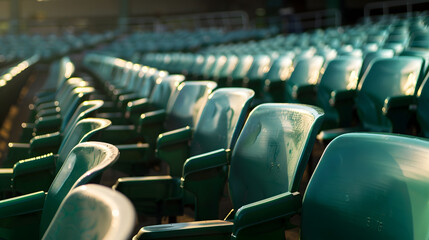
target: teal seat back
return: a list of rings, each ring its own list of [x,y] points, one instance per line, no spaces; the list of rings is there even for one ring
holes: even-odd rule
[[[429,152],[429,142],[419,138],[396,135],[361,133],[344,134],[333,140],[326,149],[308,185],[303,201],[301,231],[302,235],[301,239],[426,239],[429,235],[429,207],[428,203],[429,199],[429,167],[427,159]]]
[[[383,113],[383,107],[387,98],[401,96],[413,96],[416,90],[416,86],[419,78],[421,69],[423,62],[422,58],[403,56],[387,59],[376,59],[373,63],[370,68],[363,76],[359,84],[357,96],[355,100],[358,114],[364,128],[373,131],[392,132],[392,125],[389,119]]]
[[[230,196],[235,210],[244,205],[270,197],[281,193],[297,191],[303,174],[310,156],[313,145],[323,119],[323,112],[319,107],[297,104],[278,104],[271,103],[258,105],[250,114],[237,141],[232,153],[229,177]]]
[[[297,63],[290,77],[286,82],[285,87],[285,92],[286,102],[295,102],[298,100],[294,97],[295,93],[299,87],[307,85],[314,85],[318,83],[320,71],[324,63],[323,57],[319,56],[314,56],[312,57],[308,57],[300,59]]]
[[[65,137],[75,124],[77,124],[77,122],[83,119],[88,117],[92,114],[104,104],[105,103],[101,100],[92,100],[88,101],[85,101],[81,103],[68,121],[62,121],[60,129],[60,131]]]
[[[215,64],[217,60],[217,56],[210,54],[211,55],[207,55],[204,65],[202,67],[200,73],[199,71],[199,76],[202,77],[204,78],[202,79],[206,79],[206,76],[208,76],[214,67]]]
[[[176,97],[171,97],[169,102],[169,106],[167,109],[167,116],[164,122],[165,131],[169,131],[188,126],[194,127],[198,121],[199,115],[206,102],[208,97],[216,87],[218,85],[214,82],[210,81],[194,81],[190,82],[182,82],[179,86],[175,92]]]
[[[140,64],[133,64],[130,74],[128,82],[125,86],[128,91],[133,91],[136,89],[137,89],[139,81],[140,80],[138,76],[140,71],[142,67]]]
[[[56,173],[61,168],[68,154],[71,150],[75,146],[80,143],[88,140],[92,136],[98,132],[106,128],[111,125],[110,120],[98,118],[87,118],[81,120],[74,125],[68,135],[64,137],[59,148],[58,153],[58,158],[56,164]]]
[[[205,75],[202,77],[212,79],[210,78],[218,77],[220,73],[220,72],[227,61],[227,57],[224,55],[219,55],[218,57],[217,55],[215,62],[210,70],[208,70],[207,75]]]
[[[44,86],[46,88],[51,88],[53,85],[57,90],[60,89],[66,80],[71,77],[74,72],[75,69],[73,64],[70,59],[71,58],[65,57],[64,57],[59,60],[52,63],[49,69],[49,74],[46,82]]]
[[[394,51],[391,49],[380,49],[374,52],[368,52],[365,56],[363,61],[361,70],[359,75],[359,79],[361,79],[362,75],[366,72],[368,68],[375,58],[392,58],[394,55]]]
[[[162,78],[168,75],[168,73],[164,71],[159,71],[154,68],[149,68],[145,74],[144,73],[143,81],[141,81],[141,85],[139,85],[136,87],[139,97],[144,98],[149,98],[155,85],[156,85],[156,80],[160,77]]]
[[[211,54],[204,54],[203,57],[203,61],[201,65],[199,65],[199,67],[194,69],[194,72],[191,73],[195,76],[193,77],[200,77],[202,76],[204,72],[208,71],[208,69],[210,69],[215,60],[215,56]]]
[[[99,177],[103,170],[110,166],[116,161],[119,156],[119,150],[114,146],[110,144],[99,142],[88,142],[84,143],[81,143],[75,146],[68,155],[63,165],[57,174],[50,187],[47,193],[42,213],[40,229],[41,234],[43,234],[47,228],[61,203],[66,196],[72,189],[84,184],[88,183],[96,177]]]
[[[337,110],[331,105],[329,101],[331,97],[331,93],[335,91],[355,90],[357,86],[359,73],[362,65],[362,59],[354,57],[338,57],[328,63],[324,73],[321,78],[319,84],[317,88],[317,105],[323,109],[325,113],[325,120],[330,120],[339,123],[339,118]]]
[[[219,149],[229,149],[233,147],[244,123],[251,101],[254,95],[254,91],[246,88],[222,88],[215,91],[209,98],[201,113],[201,115],[195,129],[191,143],[190,156],[194,156]]]
[[[265,78],[269,80],[271,82],[275,82],[286,81],[290,76],[293,70],[293,68],[292,59],[288,56],[280,56],[280,57],[273,61],[271,67],[267,73]]]
[[[163,78],[158,78],[157,83],[154,87],[154,88],[149,99],[149,101],[154,107],[164,109],[167,107],[168,101],[170,97],[174,92],[181,82],[185,80],[185,77],[182,75],[170,75]]]
[[[62,86],[56,93],[55,98],[55,100],[60,101],[58,102],[65,101],[72,93],[73,89],[74,89],[78,87],[85,87],[89,86],[89,83],[81,78],[75,77],[73,77],[66,80],[66,81]]]
[[[61,111],[60,112],[62,120],[63,121],[68,122],[80,104],[81,103],[86,100],[89,99],[90,94],[94,93],[95,89],[92,87],[78,87],[74,89],[73,90],[72,96],[66,101],[62,101],[65,103],[60,103],[60,107]]]
[[[271,58],[267,55],[258,55],[254,57],[254,60],[249,70],[246,75],[246,77],[250,80],[248,81],[257,80],[261,81],[264,80],[267,73],[270,69],[271,63]]]
[[[102,239],[107,240],[130,239],[133,230],[136,222],[136,214],[132,203],[124,196],[120,193],[104,186],[93,184],[87,184],[74,189],[69,193],[61,204],[51,223],[45,233],[42,239]]]
[[[417,119],[419,123],[422,135],[425,137],[429,137],[429,79],[429,74],[427,74],[417,94],[417,109],[416,111]]]
[[[205,61],[205,56],[201,54],[196,54],[192,57],[194,57],[193,62],[189,70],[189,74],[191,74],[193,75],[199,72],[203,66]]]
[[[237,64],[232,72],[231,72],[229,76],[234,79],[238,80],[242,80],[245,77],[249,70],[253,62],[254,58],[252,55],[241,55],[243,56],[239,56],[239,59]]]
[[[422,67],[422,72],[421,76],[417,85],[417,89],[420,86],[423,80],[425,75],[428,71],[429,61],[429,50],[427,49],[407,49],[409,50],[404,50],[401,54],[401,56],[414,56],[423,58],[424,62],[424,63]]]
[[[226,60],[219,72],[214,75],[215,80],[216,79],[221,78],[225,78],[231,75],[239,61],[238,57],[234,55],[228,55]]]

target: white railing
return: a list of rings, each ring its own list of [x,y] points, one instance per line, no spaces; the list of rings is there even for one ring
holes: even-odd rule
[[[399,1],[374,2],[366,4],[364,8],[364,18],[367,23],[371,22],[371,16],[376,16],[376,15],[370,15],[375,12],[379,13],[377,15],[378,17],[379,15],[380,10],[382,11],[382,15],[385,16],[389,15],[392,8],[395,8],[395,15],[399,9],[402,13],[406,13],[406,17],[411,17],[413,12],[414,11],[418,11],[425,10],[427,9],[421,9],[417,7],[416,6],[416,5],[425,3],[429,3],[429,1],[427,0],[411,0],[403,1],[405,0],[401,0]]]
[[[280,10],[280,15],[283,19],[283,23],[285,24],[287,29],[293,28],[305,30],[321,28],[330,27],[337,27],[341,26],[342,21],[342,17],[341,12],[337,9],[326,9],[328,10],[315,11],[299,13],[291,13],[287,12],[283,13]]]
[[[152,28],[153,31],[165,31],[179,29],[183,29],[194,30],[204,28],[214,28],[230,30],[235,29],[247,29],[249,25],[249,18],[247,13],[243,11],[228,11],[222,12],[203,13],[183,15],[169,16],[157,18],[129,18],[129,26],[141,26],[143,29]]]

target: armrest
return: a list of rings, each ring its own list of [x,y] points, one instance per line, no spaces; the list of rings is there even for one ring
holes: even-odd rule
[[[33,123],[23,123],[21,124],[22,130],[21,136],[20,138],[20,142],[29,142],[33,136],[33,131],[35,127],[35,124]]]
[[[3,161],[2,167],[13,167],[14,164],[20,160],[24,159],[29,158],[30,154],[30,144],[26,143],[9,143],[8,146],[8,153],[7,157],[4,162]]]
[[[126,94],[119,96],[119,101],[122,103],[127,103],[127,102],[135,100],[139,98],[138,94],[134,93],[129,93],[131,94]]]
[[[337,103],[342,102],[349,100],[349,101],[353,101],[355,96],[356,96],[356,90],[344,90],[340,91],[335,91],[331,92],[331,96],[329,102],[332,105],[330,106],[335,106]]]
[[[203,179],[207,177],[204,173],[208,170],[219,167],[228,165],[230,156],[230,151],[228,148],[227,150],[223,149],[219,149],[211,152],[195,156],[190,158],[185,162],[183,166],[183,170],[182,185],[186,190],[186,182],[188,178],[192,181],[198,181],[199,179]]]
[[[27,193],[36,191],[41,190],[48,190],[50,186],[55,175],[55,164],[57,156],[51,153],[41,156],[20,161],[16,163],[13,169],[12,188],[20,193]]]
[[[357,132],[364,131],[364,130],[362,127],[358,126],[357,127],[343,128],[339,128],[326,130],[322,131],[318,134],[316,138],[320,141],[323,142],[329,142],[340,135],[347,133],[353,132]]]
[[[180,187],[180,180],[176,178],[172,178],[171,176],[152,176],[150,177],[133,177],[119,178],[113,188],[127,196],[130,200],[135,201],[143,200],[150,201],[159,201],[167,198],[176,197],[182,197],[182,191]]]
[[[59,106],[59,102],[57,101],[47,101],[43,102],[37,103],[35,107],[37,111],[41,111],[46,109],[55,108]]]
[[[219,219],[219,203],[223,193],[224,187],[227,177],[228,161],[230,157],[230,150],[221,149],[218,150],[192,157],[186,161],[183,167],[182,187],[190,192],[194,194],[196,202],[195,213],[195,219],[198,220]],[[210,191],[207,191],[207,186],[210,186]]]
[[[192,136],[192,132],[191,128],[188,126],[186,127],[167,132],[163,133],[158,136],[157,143],[158,151],[162,151],[162,148],[166,147],[173,144],[190,140]]]
[[[265,199],[249,204],[243,206],[235,213],[234,223],[233,236],[237,237],[241,234],[247,229],[251,228],[254,233],[256,232],[255,229],[259,224],[266,224],[269,222],[283,219],[292,215],[300,209],[302,204],[301,199],[301,195],[297,192],[293,193],[287,192]]]
[[[147,151],[149,147],[148,144],[144,143],[138,143],[136,144],[122,144],[114,145],[119,149],[120,153],[120,156],[118,160],[115,164],[128,163],[140,163],[145,162],[146,158],[145,157]]]
[[[57,127],[58,128],[61,124],[62,121],[60,113],[55,115],[51,115],[49,116],[39,117],[35,122],[35,126],[36,130],[40,130],[39,131],[43,129],[49,128],[49,129]]]
[[[32,155],[36,155],[34,154],[40,155],[45,153],[54,152],[56,153],[61,143],[62,139],[62,137],[59,132],[55,132],[49,134],[39,135],[31,139],[30,144],[30,151]]]
[[[113,112],[117,111],[117,108],[115,103],[111,101],[104,100],[104,102],[102,106],[98,110],[98,112],[109,113],[109,112]]]
[[[4,218],[29,213],[42,210],[43,209],[46,193],[42,191],[34,193],[12,198],[6,200],[0,201],[0,218]]]
[[[147,143],[154,147],[156,144],[157,138],[164,128],[163,129],[163,124],[166,117],[166,113],[165,110],[156,110],[158,111],[153,111],[142,114],[141,114],[138,125],[137,130],[140,133]]]
[[[101,141],[113,144],[121,144],[126,143],[136,138],[137,133],[134,125],[113,125],[104,130],[100,135],[100,136],[98,140]]]
[[[157,157],[162,160],[169,164],[170,168],[170,175],[174,177],[181,177],[183,166],[184,163],[189,156],[189,141],[192,136],[192,131],[190,127],[187,127],[161,134],[159,136],[157,142]]]
[[[111,111],[113,112],[106,112],[98,113],[97,116],[98,117],[106,119],[109,119],[112,123],[112,125],[124,125],[129,123],[129,121],[128,120],[124,118],[124,114],[121,112],[115,112]]]
[[[408,110],[410,105],[416,102],[414,96],[397,96],[395,97],[389,97],[385,99],[383,108],[382,109],[384,115],[387,115],[392,109],[399,108],[405,108]]]
[[[200,221],[181,223],[167,224],[148,226],[141,228],[139,232],[133,239],[137,240],[142,239],[174,239],[178,240],[183,239],[229,239],[233,228],[233,223],[228,221],[214,220],[209,221]]]
[[[144,98],[136,100],[129,102],[128,102],[126,111],[128,112],[126,113],[142,112],[142,110],[146,109],[150,104],[150,102],[148,100],[148,98]]]
[[[1,196],[3,192],[11,191],[12,190],[11,186],[11,182],[13,175],[13,169],[11,168],[0,168],[0,196]]]
[[[39,111],[38,110],[36,117],[44,117],[58,114],[61,110],[60,107],[54,107],[52,108],[43,109]]]

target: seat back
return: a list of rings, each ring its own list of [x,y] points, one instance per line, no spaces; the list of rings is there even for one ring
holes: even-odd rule
[[[163,78],[158,78],[157,83],[154,87],[150,97],[149,101],[153,107],[157,108],[166,109],[168,102],[169,99],[173,94],[175,90],[179,85],[179,84],[186,79],[183,75],[170,75]]]
[[[56,91],[55,98],[58,102],[65,101],[72,93],[73,89],[77,88],[78,87],[85,87],[89,86],[89,83],[81,78],[77,77],[74,77],[67,79],[63,85],[62,84],[61,88]]]
[[[49,71],[49,75],[45,84],[43,88],[52,88],[52,86],[54,86],[56,90],[60,89],[66,80],[71,77],[74,72],[75,68],[73,64],[70,59],[71,58],[65,57],[64,57],[59,60],[54,62],[50,67]]]
[[[330,126],[334,127],[338,127],[339,121],[340,121],[337,109],[330,104],[331,92],[336,91],[352,90],[356,89],[358,82],[358,76],[361,68],[362,62],[362,58],[350,57],[338,57],[328,63],[324,73],[321,79],[317,88],[317,105],[323,109],[325,113],[325,120],[324,124],[332,125]]]
[[[193,133],[193,137],[190,146],[190,157],[220,149],[229,149],[233,147],[240,131],[243,125],[252,99],[254,95],[254,91],[246,88],[220,88],[212,93],[209,97],[202,111],[197,124]],[[182,177],[183,162],[176,161],[178,159],[165,159],[168,163],[170,167],[170,175],[174,177]]]
[[[233,84],[236,84],[233,86],[242,86],[242,81],[248,72],[254,60],[254,57],[251,55],[240,55],[239,58],[238,62],[233,71],[227,76],[234,80]]]
[[[167,76],[168,74],[167,72],[163,71],[158,71],[157,69],[153,68],[149,68],[145,74],[144,75],[144,79],[145,80],[141,81],[141,85],[137,86],[136,89],[138,89],[137,93],[140,98],[149,98],[151,93],[153,89],[156,84],[156,80],[159,78],[163,78]]]
[[[68,135],[64,137],[59,148],[58,153],[58,158],[56,164],[56,172],[58,172],[62,166],[67,156],[73,147],[82,142],[86,141],[92,136],[98,132],[106,128],[111,125],[110,120],[98,118],[87,118],[81,120],[74,125]]]
[[[214,79],[217,80],[220,78],[225,78],[231,74],[234,70],[236,66],[238,63],[239,59],[237,56],[233,55],[227,55],[226,58],[226,60],[221,69],[217,72],[215,72]]]
[[[312,57],[308,57],[300,59],[297,63],[290,77],[286,82],[285,87],[285,101],[290,103],[298,101],[295,96],[298,88],[302,86],[309,85],[314,85],[318,83],[320,71],[324,63],[323,57],[319,56],[314,56]]]
[[[216,58],[216,60],[211,69],[203,76],[205,79],[208,78],[212,79],[210,78],[218,77],[220,73],[220,72],[223,68],[223,67],[227,61],[227,57],[224,55],[218,55]]]
[[[124,196],[120,193],[104,186],[93,184],[89,184],[75,188],[69,193],[61,204],[57,212],[51,222],[42,239],[100,239],[109,240],[130,239],[133,230],[136,222],[136,214],[132,203]]]
[[[94,93],[95,89],[92,87],[78,87],[74,89],[73,89],[71,97],[65,101],[64,100],[61,104],[60,102],[60,107],[61,111],[60,112],[62,120],[63,121],[68,122],[80,104],[81,103],[86,100],[89,99],[90,94]]]
[[[254,95],[254,91],[246,88],[226,88],[216,90],[210,97],[203,109],[199,120],[195,128],[191,145],[190,155],[193,156],[219,149],[229,149],[233,147],[244,123],[251,101]]]
[[[419,125],[421,130],[422,136],[427,137],[429,137],[429,79],[429,74],[427,74],[417,94],[417,107],[416,114]]]
[[[323,119],[323,112],[319,107],[297,104],[277,104],[271,103],[258,105],[250,114],[237,141],[232,153],[229,177],[229,190],[234,209],[238,209],[244,205],[283,193],[297,191],[303,174],[310,156],[313,145]]]
[[[362,75],[366,72],[368,68],[372,63],[374,59],[379,58],[392,58],[394,55],[394,51],[391,49],[379,49],[379,50],[372,52],[368,52],[365,56],[363,60],[362,67],[359,75],[359,79],[361,79]]]
[[[164,122],[164,127],[166,131],[169,131],[188,126],[193,127],[196,125],[200,115],[201,109],[205,104],[208,97],[216,87],[218,85],[214,82],[210,81],[193,81],[191,82],[182,82],[179,86],[175,92],[173,97],[170,98],[168,106],[166,110],[167,114],[166,118]]]
[[[302,239],[426,239],[429,234],[429,207],[427,203],[429,199],[429,167],[427,163],[427,157],[429,153],[429,142],[418,138],[395,135],[362,133],[353,133],[343,135],[333,140],[326,149],[309,183],[303,200],[301,229]]]
[[[415,56],[423,58],[424,62],[422,71],[421,78],[418,83],[417,88],[420,86],[426,73],[428,72],[429,60],[429,50],[427,49],[406,49],[408,50],[404,50],[401,54],[401,56]]]
[[[70,191],[75,188],[84,184],[88,183],[96,177],[100,177],[102,171],[115,162],[119,156],[119,150],[114,146],[110,144],[99,142],[85,142],[75,146],[68,155],[63,165],[57,174],[48,191],[46,197],[41,218],[40,233],[43,234],[49,225],[57,210],[63,200]]]
[[[280,56],[280,57],[273,61],[272,65],[268,72],[267,73],[265,78],[269,80],[271,82],[276,82],[285,81],[289,78],[291,73],[292,73],[293,69],[292,59],[288,56]]]
[[[387,59],[376,59],[370,67],[370,68],[363,76],[359,84],[357,96],[355,100],[358,114],[364,128],[371,131],[375,131],[392,132],[392,124],[388,118],[383,113],[383,108],[386,99],[390,97],[407,96],[412,96],[415,94],[417,82],[419,78],[421,69],[423,62],[422,58],[403,56]]]
[[[63,134],[63,136],[67,136],[68,134],[71,130],[73,126],[77,124],[77,122],[85,118],[87,118],[92,114],[98,109],[101,108],[104,103],[102,100],[91,100],[89,101],[85,101],[81,103],[68,121],[62,121],[60,129],[61,134]]]

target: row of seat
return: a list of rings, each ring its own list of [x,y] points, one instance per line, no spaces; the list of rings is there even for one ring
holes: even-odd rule
[[[2,103],[0,107],[0,126],[2,126],[11,106],[15,104],[18,100],[19,95],[21,91],[26,83],[29,76],[34,69],[36,63],[41,59],[37,56],[33,56],[26,59],[10,66],[6,68],[0,68],[0,100]]]
[[[36,34],[25,34],[15,35],[9,34],[0,36],[0,67],[9,64],[21,61],[34,55],[38,55],[42,61],[49,62],[62,56],[82,51],[113,40],[118,36],[117,32],[110,31],[97,34],[96,33],[90,34],[91,33],[73,34],[67,33],[60,35],[53,34],[45,36]]]
[[[94,81],[70,77],[71,62],[65,57],[52,66],[55,90],[44,89],[31,107],[33,113],[25,127],[32,130],[21,139],[31,139],[30,146],[46,141],[62,141],[57,155],[49,154],[18,162],[11,168],[2,169],[1,183],[5,190],[4,197],[42,190],[46,191],[0,201],[4,221],[0,221],[0,236],[4,238],[31,237],[54,234],[65,235],[60,230],[68,220],[61,220],[67,213],[56,212],[61,202],[66,205],[76,187],[90,181],[99,181],[96,175],[109,166],[136,177],[118,179],[112,188],[125,194],[131,201],[138,212],[159,217],[181,215],[185,206],[194,206],[196,220],[210,220],[184,223],[143,227],[133,239],[207,239],[258,239],[263,238],[284,239],[284,232],[291,216],[302,211],[301,234],[303,238],[376,238],[419,239],[427,235],[425,207],[427,193],[422,186],[428,183],[427,168],[424,159],[429,147],[427,140],[399,135],[360,133],[342,135],[331,142],[325,151],[305,193],[299,191],[299,185],[318,133],[327,115],[318,107],[293,103],[260,103],[246,116],[256,91],[241,86],[216,88],[222,83],[211,81],[185,81],[186,77],[112,57],[88,54],[83,61]],[[381,83],[371,79],[395,78],[399,73],[399,85],[383,84],[383,89],[392,88],[394,93],[403,92],[404,97],[383,101],[389,108],[412,102],[422,74],[423,58],[401,57],[373,61],[358,84],[357,71],[349,76],[357,87],[356,100],[371,98],[375,88],[379,91]],[[72,237],[81,238],[95,233],[100,238],[111,236],[115,240],[129,237],[135,217],[132,210],[101,210],[102,203],[90,203],[94,211],[87,210],[89,222],[98,214],[97,226],[87,231],[80,229],[72,231],[83,235]],[[132,170],[150,167],[164,160],[169,166],[169,176],[140,177],[141,172]],[[219,202],[227,181],[233,209],[224,221],[219,220]],[[111,215],[126,214],[120,223],[124,225],[123,235],[105,234],[118,229],[113,226],[101,227]],[[117,147],[105,143],[83,142],[92,139],[114,143]],[[79,212],[79,204],[73,203],[68,207],[73,212]],[[27,214],[27,220],[11,216],[19,213]],[[28,224],[27,231],[20,231],[23,224]],[[362,91],[366,83],[372,91]],[[305,75],[311,75],[303,66],[302,71]],[[301,69],[295,65],[292,75]],[[50,117],[53,123],[41,123]],[[59,133],[41,134],[59,129]],[[137,151],[138,155],[130,155],[130,150]],[[108,119],[85,117],[91,115]],[[93,100],[85,101],[84,95]],[[338,65],[343,59],[337,58]]]
[[[289,208],[293,208],[294,204],[302,205],[299,203],[300,198],[297,193],[290,193],[282,195],[282,194],[275,196],[282,200],[273,199],[257,201],[254,198],[251,202],[256,201],[254,209],[252,204],[248,207],[251,208],[249,217],[252,219],[260,219],[261,228],[256,228],[257,224],[254,222],[245,222],[251,220],[243,220],[245,223],[240,223],[241,217],[238,217],[239,213],[237,212],[236,218],[232,221],[230,220],[225,222],[221,221],[200,222],[181,224],[177,224],[165,226],[144,227],[136,238],[140,238],[144,239],[151,238],[163,238],[167,239],[172,237],[177,238],[181,237],[187,239],[191,237],[208,238],[218,235],[223,238],[228,238],[233,231],[233,237],[243,237],[244,239],[255,238],[259,238],[263,236],[269,236],[282,238],[285,223],[284,222],[289,216],[297,211],[301,207],[295,207],[295,210],[286,210]],[[207,204],[207,199],[217,199],[211,195],[211,193],[207,191],[207,187],[192,183],[194,181],[200,181],[208,183],[213,187],[214,182],[219,180],[213,174],[222,166],[222,162],[227,164],[229,160],[218,160],[221,159],[228,159],[231,153],[220,151],[209,154],[192,158],[187,161],[184,166],[184,171],[182,177],[182,186],[187,189],[187,184],[189,184],[189,188],[196,192],[197,200],[197,214],[202,211],[213,212],[213,204]],[[128,195],[135,195],[136,198],[140,197],[143,201],[148,195],[150,195],[157,191],[149,185],[154,182],[151,178],[146,179],[138,178],[133,178],[128,180],[119,180],[115,187],[118,190],[122,191],[121,186],[122,182],[130,184],[129,190],[125,193]],[[264,144],[258,144],[257,140],[260,132],[271,132],[268,130],[261,129],[261,120],[256,120],[258,127],[252,127],[248,134],[245,132],[246,126],[243,130],[241,134],[252,138],[252,140],[242,140],[252,144],[252,148],[244,150],[236,150],[245,153],[247,157],[242,161],[253,159],[256,161],[257,156],[271,156],[270,154],[266,155],[263,151],[256,149],[255,145],[259,146]],[[281,182],[283,181],[270,180],[271,175],[261,173],[264,168],[257,165],[254,167],[258,172],[254,174],[258,176],[263,176],[263,179],[249,177],[249,175],[245,175],[243,172],[249,172],[249,165],[236,163],[240,166],[237,171],[241,173],[244,178],[249,179],[250,185],[254,185],[259,182],[266,183],[267,187],[271,188],[274,183]],[[275,143],[282,142],[279,136],[278,131],[286,126],[291,126],[288,124],[278,124],[283,127],[276,127],[275,140],[269,141],[266,137],[260,136],[264,143],[271,143],[263,147],[272,147],[275,151],[275,156],[281,156],[283,152],[288,152],[282,150],[282,143],[279,147]],[[356,139],[364,138],[364,141],[373,141],[368,139],[374,138],[376,142],[382,142],[378,138],[387,139],[388,135],[380,135],[382,136],[367,134],[352,134],[350,137],[352,142],[359,141]],[[110,71],[115,71],[113,65],[109,66],[101,64],[95,60],[95,62],[92,62],[93,66],[99,67],[100,74],[103,74],[104,70],[111,69],[106,71],[106,76],[112,75]],[[248,185],[239,189],[237,193],[240,197],[244,195],[250,198],[251,194],[247,191],[254,188]],[[192,167],[191,163],[204,166],[201,175],[192,176],[194,173],[197,174],[197,170]],[[234,178],[237,175],[233,174],[232,175],[234,159],[231,159],[230,174],[229,178],[233,181],[232,185],[236,184]],[[280,160],[275,159],[266,165],[273,167],[282,165]],[[268,200],[276,200],[279,202],[286,202],[286,198],[296,200],[287,200],[288,204],[282,205],[277,205]],[[146,210],[147,211],[154,210],[149,205],[137,205],[137,206]],[[265,188],[258,184],[257,195],[262,192],[266,192]],[[191,183],[186,183],[187,169],[189,167]],[[140,181],[145,179],[147,182],[145,188],[142,188],[143,184],[139,186],[136,182]],[[273,206],[272,214],[276,217],[264,215],[265,211],[271,213],[269,206]],[[276,226],[280,226],[277,228],[273,227],[272,223],[267,223],[272,219],[274,223],[278,221],[280,224],[273,224]],[[399,137],[399,141],[410,141],[405,137]],[[268,113],[260,114],[265,117],[270,116]],[[200,201],[206,201],[205,203],[198,202],[198,198],[201,198]],[[424,140],[416,140],[425,144],[426,144]],[[408,143],[401,147],[406,148],[408,147]],[[220,193],[213,191],[213,196]],[[202,210],[198,206],[198,204],[203,205]],[[145,72],[149,72],[150,68],[146,68]],[[164,191],[172,191],[170,187]],[[242,211],[247,213],[245,206]],[[278,174],[284,177],[288,174]],[[285,210],[280,213],[278,213],[280,209]],[[275,125],[277,124],[270,123],[266,125]],[[347,139],[348,135],[341,137]],[[167,182],[172,180],[167,177]],[[138,65],[135,71],[139,71]],[[257,108],[253,111],[257,112],[259,108]],[[265,204],[263,207],[257,204]],[[128,64],[130,70],[132,65]],[[265,107],[265,105],[261,105],[260,108]],[[388,154],[388,150],[387,152],[383,152],[383,154]],[[248,121],[250,121],[252,114],[251,114]],[[244,180],[237,180],[238,183]],[[243,192],[250,194],[249,195],[243,194]],[[123,63],[123,68],[127,63]],[[232,150],[234,157],[234,147]],[[244,206],[238,204],[237,207]],[[261,212],[256,210],[261,208]],[[295,119],[294,123],[299,122]],[[274,164],[278,161],[279,165]],[[211,161],[213,161],[213,166],[211,165]],[[167,198],[167,200],[172,200],[171,198]],[[252,211],[256,211],[258,213],[253,213]],[[371,142],[370,146],[375,143]],[[344,159],[341,155],[339,158]],[[323,175],[330,174],[328,173],[324,173]],[[93,56],[90,58],[98,58]],[[159,188],[159,184],[155,187]],[[205,216],[209,216],[207,212]],[[235,223],[237,218],[237,226]],[[270,227],[265,227],[269,224]],[[131,78],[124,78],[129,80]],[[286,209],[282,208],[283,205]],[[395,136],[391,138],[397,138]],[[337,140],[340,142],[343,140]],[[241,160],[235,160],[238,162]],[[347,211],[351,211],[349,208]],[[238,142],[236,146],[238,147]]]

